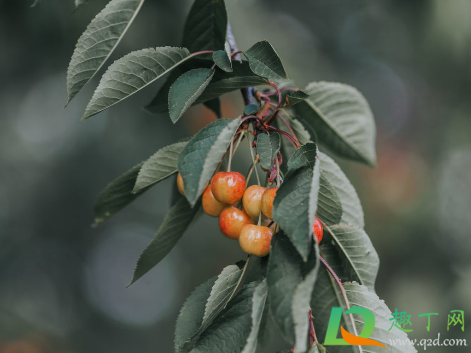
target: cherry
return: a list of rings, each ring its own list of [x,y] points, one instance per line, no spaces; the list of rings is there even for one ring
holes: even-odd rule
[[[274,219],[272,217],[273,205],[273,201],[276,195],[278,188],[279,187],[274,187],[276,188],[271,188],[266,190],[262,196],[262,200],[261,205],[262,211],[265,216],[270,219]]]
[[[180,194],[184,195],[184,185],[182,177],[180,173],[178,173],[177,180],[177,186],[180,193]]]
[[[252,185],[246,189],[243,196],[242,201],[243,206],[247,214],[253,218],[258,218],[261,210],[261,202],[262,196],[266,189],[267,188],[256,185]]]
[[[218,217],[221,213],[224,208],[228,206],[227,205],[219,202],[215,199],[211,191],[211,186],[207,187],[203,193],[202,200],[202,205],[204,212],[210,216],[214,217]]]
[[[319,244],[323,238],[323,227],[320,220],[316,217],[313,226],[313,232],[317,239],[317,243]]]
[[[241,230],[245,225],[254,223],[249,215],[245,212],[239,209],[234,206],[228,206],[223,209],[219,217],[219,225],[221,230],[224,235],[230,238],[235,239],[239,239],[239,237]]]
[[[211,190],[216,200],[222,203],[228,204],[232,204],[240,200],[244,193],[246,185],[245,179],[240,173],[236,172],[217,172],[213,177],[211,183]]]
[[[270,245],[273,234],[272,230],[265,226],[261,226],[249,224],[243,227],[240,233],[239,243],[243,251],[251,255],[262,257],[267,256],[270,250]]]

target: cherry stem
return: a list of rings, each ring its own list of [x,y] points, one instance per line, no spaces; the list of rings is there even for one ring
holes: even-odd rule
[[[279,113],[278,116],[280,119],[286,126],[290,131],[290,132],[295,140],[299,145],[299,141],[294,131],[291,126],[287,121],[282,115],[283,114]]]
[[[278,101],[277,108],[278,110],[281,106],[282,102],[282,95],[281,91],[277,85],[270,81],[267,83],[275,89],[278,95]]]
[[[290,134],[286,132],[273,127],[274,126],[269,126],[268,129],[270,131],[278,132],[279,133],[287,138],[292,144],[295,148],[296,149],[300,148],[299,142],[293,138]]]
[[[240,51],[237,51],[231,54],[231,58],[233,58],[237,55],[241,54],[243,52],[239,50]]]
[[[280,171],[278,157],[277,155],[275,158],[276,169],[277,171],[276,181],[277,179],[277,186],[279,187],[281,186],[280,179]]]
[[[233,139],[232,139],[230,144],[229,157],[227,169],[227,170],[225,171],[230,172],[231,165],[233,153]]]
[[[204,50],[206,51],[201,51],[195,52],[189,55],[189,57],[194,57],[199,55],[208,54],[212,54],[215,52],[211,50]]]
[[[247,140],[249,144],[249,147],[251,155],[252,160],[255,166],[255,168],[254,166],[257,182],[257,183],[259,186],[261,185],[260,180],[258,173],[257,166],[256,168],[255,161],[255,156],[254,158],[252,143],[250,141],[250,137],[248,136]],[[252,126],[253,128],[253,125]]]
[[[312,313],[312,309],[310,309],[309,312],[309,327],[310,345],[311,348],[314,343],[314,342],[318,342],[314,326]]]

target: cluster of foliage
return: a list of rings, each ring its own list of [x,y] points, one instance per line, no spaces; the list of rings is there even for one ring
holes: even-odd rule
[[[376,315],[376,328],[371,338],[386,344],[387,338],[406,338],[400,330],[388,332],[391,312],[375,293],[374,286],[380,260],[364,228],[364,216],[358,196],[348,179],[332,158],[321,150],[371,166],[375,165],[375,123],[366,99],[356,89],[340,83],[314,82],[301,91],[288,78],[279,56],[269,42],[261,40],[245,51],[238,51],[228,23],[224,0],[195,0],[184,27],[182,47],[157,47],[131,52],[112,64],[104,74],[85,111],[83,119],[92,117],[144,88],[169,72],[166,81],[146,108],[151,113],[167,112],[175,123],[189,107],[201,102],[219,117],[192,137],[161,148],[146,161],[137,165],[109,184],[99,196],[95,206],[96,224],[107,220],[155,184],[179,172],[184,182],[184,195],[174,192],[172,205],[155,237],[139,258],[132,281],[134,283],[160,262],[172,249],[195,218],[200,214],[202,192],[228,155],[229,161],[242,138],[250,142],[252,169],[257,171],[258,163],[266,174],[266,185],[276,184],[279,188],[273,203],[273,218],[278,230],[272,239],[269,255],[264,257],[248,256],[247,260],[225,267],[221,273],[197,287],[183,305],[175,329],[175,352],[260,352],[273,335],[279,333],[295,352],[326,352],[318,338],[324,337],[332,306],[364,306]],[[112,0],[93,20],[79,39],[68,70],[67,81],[69,102],[97,72],[109,57],[143,5],[144,0]],[[245,104],[244,112],[235,119],[221,119],[220,95],[241,89]],[[342,325],[351,333],[361,332],[363,323],[351,315],[344,315]],[[382,347],[339,346],[327,348],[332,351],[382,352]],[[320,247],[313,234],[312,224],[317,216],[324,226],[324,240]],[[402,351],[416,351],[411,347],[402,347]]]

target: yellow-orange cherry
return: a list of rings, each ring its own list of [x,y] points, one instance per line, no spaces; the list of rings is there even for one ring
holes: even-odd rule
[[[232,204],[240,200],[244,193],[246,186],[246,182],[244,177],[240,173],[236,172],[217,172],[213,177],[211,181],[211,190],[216,200],[222,203],[228,204]]]
[[[272,230],[265,226],[261,226],[250,224],[244,226],[241,231],[239,239],[239,243],[243,251],[244,251],[248,254],[253,255],[260,257],[266,256],[270,251],[270,245],[273,234]]]
[[[204,212],[210,216],[214,217],[218,217],[226,206],[228,205],[221,203],[215,199],[211,191],[211,187],[209,186],[208,186],[203,193],[202,198],[202,205]]]
[[[276,188],[271,188],[266,190],[262,196],[262,200],[261,205],[262,212],[267,218],[272,219],[273,206],[273,202],[277,192],[278,188],[279,187],[274,187]]]
[[[180,173],[178,173],[177,180],[177,184],[178,190],[180,193],[180,194],[184,195],[184,185],[182,177]]]
[[[219,217],[219,224],[221,232],[226,236],[232,239],[239,239],[240,232],[245,225],[253,223],[253,221],[249,215],[245,212],[239,209],[234,206],[228,206],[223,209]]]
[[[256,185],[252,185],[246,189],[243,196],[242,201],[243,206],[247,214],[253,218],[258,218],[261,211],[261,204],[262,196],[266,189],[265,187],[260,186]]]

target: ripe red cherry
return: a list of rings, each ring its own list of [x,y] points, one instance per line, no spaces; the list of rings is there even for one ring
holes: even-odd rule
[[[241,231],[239,239],[239,243],[243,251],[244,251],[248,254],[253,255],[260,257],[263,257],[269,254],[270,249],[270,245],[273,234],[272,230],[268,227],[249,224],[243,227]]]
[[[316,217],[313,226],[313,232],[317,239],[317,243],[319,244],[323,238],[323,227],[320,220]]]
[[[217,172],[213,177],[211,183],[211,190],[216,200],[222,203],[228,204],[232,204],[240,200],[244,193],[246,185],[245,179],[240,173],[236,172]]]
[[[245,212],[239,209],[234,206],[228,206],[223,209],[219,217],[219,225],[222,233],[226,236],[232,239],[239,239],[240,232],[245,225],[253,223],[253,221],[249,215]]]
[[[180,173],[178,173],[177,180],[177,186],[180,193],[180,194],[184,195],[184,185],[182,177]]]
[[[215,199],[211,191],[211,187],[207,187],[203,193],[202,200],[202,205],[204,212],[210,216],[214,217],[218,217],[227,205],[219,202]]]
[[[256,185],[252,185],[246,189],[243,196],[242,201],[243,206],[247,214],[253,218],[258,218],[261,211],[261,202],[262,196],[266,189],[265,187],[260,186]]]
[[[267,218],[272,219],[273,205],[274,198],[275,198],[278,187],[274,187],[276,188],[271,188],[266,190],[262,196],[262,202],[261,204],[263,213]]]

